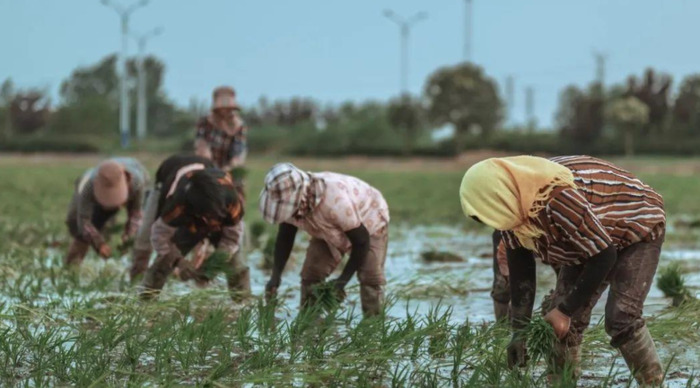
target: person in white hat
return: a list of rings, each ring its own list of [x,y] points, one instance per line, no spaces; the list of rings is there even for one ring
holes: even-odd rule
[[[349,259],[340,276],[332,281],[340,300],[345,296],[344,288],[357,271],[360,287],[360,294],[363,312],[367,317],[381,313],[383,300],[383,287],[386,282],[384,270],[388,241],[389,210],[386,201],[378,190],[358,178],[331,172],[312,173],[303,171],[289,163],[276,164],[267,174],[259,205],[263,218],[270,223],[279,224],[274,253],[274,266],[271,277],[266,287],[267,298],[274,297],[280,284],[282,272],[290,255],[298,228],[306,231],[311,237],[301,275],[301,306],[305,307],[315,302],[313,287],[322,282],[339,266],[343,255],[349,253]]]
[[[148,173],[144,166],[133,158],[113,158],[101,162],[98,166],[87,171],[76,180],[74,193],[71,200],[66,220],[69,232],[73,239],[65,259],[65,265],[80,265],[91,245],[102,258],[108,259],[113,254],[102,233],[105,224],[115,216],[121,207],[126,207],[128,217],[122,237],[122,242],[127,242],[136,234],[141,222],[141,206],[145,189],[148,185],[149,177]]]

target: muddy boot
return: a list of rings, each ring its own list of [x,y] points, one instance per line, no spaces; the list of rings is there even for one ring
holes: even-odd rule
[[[251,296],[250,271],[249,267],[246,267],[241,270],[227,274],[227,283],[230,295],[234,303],[241,303],[247,301]]]
[[[157,257],[154,263],[145,273],[145,274],[140,295],[141,300],[150,300],[155,299],[163,288],[166,282],[168,277],[172,272],[177,262],[173,255]]]
[[[646,326],[636,331],[630,339],[619,347],[619,349],[623,356],[630,370],[634,375],[636,380],[640,386],[655,386],[659,385],[663,382],[664,372],[652,338]]]
[[[69,248],[66,256],[64,262],[66,266],[78,266],[81,264],[89,249],[89,244],[77,239],[73,239]]]
[[[150,250],[133,250],[132,265],[130,269],[130,279],[132,283],[138,280],[138,279],[148,268],[149,261],[151,253]]]
[[[509,303],[505,303],[494,300],[493,299],[494,312],[495,316],[495,320],[498,321],[508,320],[509,319],[510,311]]]
[[[380,285],[370,285],[360,284],[360,294],[363,313],[365,317],[369,317],[378,315],[382,312],[384,299],[383,287]]]
[[[548,362],[548,380],[552,383],[556,385],[562,381],[562,377],[569,374],[575,381],[581,376],[580,357],[580,345],[574,346],[569,346],[562,342],[556,341],[553,348],[551,358]]]

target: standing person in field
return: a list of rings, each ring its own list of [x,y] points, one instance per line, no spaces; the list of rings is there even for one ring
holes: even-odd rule
[[[229,291],[234,301],[242,301],[250,295],[250,279],[249,268],[239,253],[239,239],[243,209],[233,182],[229,174],[214,167],[210,160],[198,156],[176,155],[165,160],[160,166],[156,174],[155,188],[149,197],[145,211],[146,217],[134,247],[134,258],[131,272],[132,278],[144,272],[142,299],[154,298],[164,286],[168,276],[178,267],[182,280],[194,279],[202,283],[211,280],[199,271],[200,263],[193,264],[184,259],[185,255],[204,239],[209,239],[217,250],[207,261],[216,256],[224,256],[223,264],[218,264],[226,274]],[[154,263],[146,270],[152,247],[158,253]]]
[[[130,158],[112,158],[101,162],[98,166],[87,171],[76,180],[74,193],[69,206],[66,221],[70,234],[73,238],[65,260],[65,265],[80,265],[91,245],[104,260],[112,256],[112,250],[102,234],[106,223],[115,217],[121,207],[125,207],[128,217],[122,237],[122,242],[126,242],[134,236],[140,225],[142,217],[141,206],[145,188],[148,184],[149,176],[147,171],[137,160]]]
[[[195,143],[195,153],[199,156],[212,160],[214,166],[228,172],[234,168],[241,167],[245,164],[247,153],[247,128],[240,116],[240,108],[236,100],[236,93],[232,87],[223,86],[215,89],[213,93],[213,102],[211,114],[198,120]],[[242,190],[242,183],[239,178],[234,177],[237,182],[238,188]]]
[[[575,367],[578,362],[583,333],[590,321],[591,310],[605,289],[610,286],[605,312],[605,326],[613,347],[618,348],[639,384],[659,384],[664,375],[654,343],[642,317],[643,305],[652,284],[665,234],[665,216],[662,197],[630,173],[605,161],[587,156],[558,157],[549,159],[527,156],[487,159],[473,166],[465,174],[459,191],[464,214],[501,231],[505,242],[511,293],[511,318],[514,334],[507,353],[509,365],[524,365],[526,361],[525,339],[520,331],[531,318],[536,287],[535,254],[545,263],[560,266],[555,290],[545,318],[553,327],[558,338],[555,376],[567,365]]]
[[[267,173],[260,199],[260,211],[267,222],[279,225],[274,252],[274,266],[271,277],[266,287],[267,297],[275,296],[281,281],[281,275],[291,252],[298,228],[306,231],[311,237],[301,275],[301,306],[305,307],[314,303],[313,287],[323,282],[339,265],[344,254],[350,253],[348,261],[340,276],[331,281],[341,299],[345,294],[344,288],[357,271],[360,284],[360,294],[363,313],[367,316],[378,315],[382,309],[385,280],[384,267],[387,252],[389,215],[387,203],[379,191],[355,177],[329,172],[312,173],[303,171],[288,162],[276,165]]]

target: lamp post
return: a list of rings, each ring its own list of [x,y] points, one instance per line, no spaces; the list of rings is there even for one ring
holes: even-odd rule
[[[144,68],[146,45],[148,40],[159,35],[163,32],[163,28],[159,27],[141,35],[132,33],[132,37],[137,41],[138,49],[138,84],[137,107],[137,139],[142,140],[146,137],[147,131],[147,107],[148,103],[146,95],[146,87],[147,83],[145,67]]]
[[[408,92],[408,55],[410,32],[411,28],[417,23],[427,18],[427,12],[420,12],[407,19],[400,16],[392,10],[385,10],[383,15],[398,25],[400,29],[401,40],[400,43],[401,47],[400,62],[400,83],[401,93],[404,94]]]
[[[121,52],[119,58],[120,84],[120,114],[119,119],[121,143],[122,148],[127,148],[129,144],[130,129],[129,118],[129,101],[127,81],[128,73],[127,71],[126,60],[128,44],[128,24],[130,15],[138,9],[147,5],[150,0],[142,0],[128,7],[125,7],[110,0],[102,0],[102,4],[115,10],[120,18],[122,38]]]

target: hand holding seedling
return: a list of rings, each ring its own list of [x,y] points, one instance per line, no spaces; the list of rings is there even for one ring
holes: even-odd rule
[[[339,278],[329,281],[329,283],[335,292],[336,299],[340,302],[344,301],[347,295],[344,289],[347,283],[348,282],[344,280]]]
[[[107,259],[111,257],[112,255],[111,249],[108,244],[104,243],[99,246],[98,253],[103,259]]]
[[[265,290],[265,299],[268,303],[276,298],[277,294],[277,291],[280,284],[280,279],[276,277],[273,276],[268,282],[266,285]]]
[[[545,321],[549,323],[553,327],[556,337],[561,340],[566,336],[569,331],[570,326],[571,322],[571,318],[563,313],[559,309],[555,308],[544,317]]]

